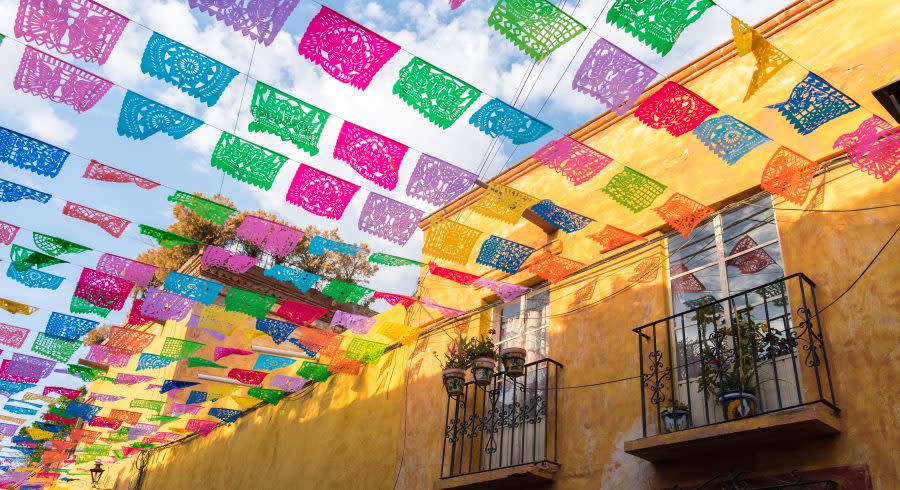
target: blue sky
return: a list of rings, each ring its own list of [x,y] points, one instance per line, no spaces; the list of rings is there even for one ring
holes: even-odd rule
[[[0,125],[66,148],[73,153],[55,180],[0,164],[0,177],[129,219],[136,223],[118,240],[95,226],[61,215],[63,201],[53,200],[44,206],[32,201],[0,204],[0,219],[23,227],[16,243],[31,247],[30,230],[56,235],[91,247],[96,251],[67,256],[71,263],[50,267],[46,271],[69,278],[57,291],[31,290],[0,276],[0,296],[42,308],[29,318],[0,311],[0,321],[41,331],[51,311],[66,312],[81,267],[94,267],[101,252],[133,257],[154,244],[137,234],[137,222],[164,228],[172,222],[169,187],[147,191],[128,185],[82,180],[86,156],[186,192],[217,193],[223,175],[209,166],[209,157],[222,128],[291,157],[270,191],[262,191],[226,176],[221,191],[243,209],[264,209],[299,227],[312,224],[322,228],[337,228],[346,241],[367,241],[374,250],[418,259],[423,235],[418,231],[404,248],[356,230],[356,221],[367,193],[359,192],[340,222],[319,218],[283,201],[287,187],[300,161],[430,212],[434,207],[404,195],[405,186],[421,150],[487,177],[528,155],[547,140],[574,129],[606,109],[598,101],[570,89],[572,76],[599,33],[666,75],[730,37],[729,17],[715,6],[685,31],[673,50],[663,59],[620,29],[604,24],[608,0],[554,2],[589,27],[600,17],[593,31],[566,44],[538,66],[486,23],[493,1],[469,0],[456,11],[449,11],[446,0],[402,1],[327,0],[323,3],[393,40],[409,51],[478,87],[486,94],[447,131],[432,125],[391,93],[391,86],[411,55],[402,50],[383,68],[364,92],[338,82],[297,54],[297,45],[319,4],[302,0],[271,47],[258,45],[205,14],[188,8],[186,0],[100,0],[103,4],[132,19],[106,65],[73,63],[128,88],[210,123],[177,142],[161,133],[141,142],[118,136],[116,124],[124,90],[115,86],[97,106],[83,114],[12,89],[12,81],[24,47],[12,39],[17,0],[0,0],[0,31],[8,36],[0,50]],[[247,132],[249,99],[256,78],[331,112],[410,146],[396,190],[389,193],[362,178],[347,165],[330,157],[341,121],[332,118],[322,137],[319,156],[311,157],[273,136]],[[252,75],[242,105],[245,77],[240,74],[211,108],[161,81],[143,74],[139,68],[141,53],[151,33],[143,25]],[[484,156],[492,140],[466,123],[470,114],[493,95],[509,102],[518,99],[518,105],[553,126],[555,131],[537,143],[516,148],[506,143],[489,157]],[[752,24],[784,7],[789,0],[722,0],[721,5]],[[417,269],[405,268],[379,272],[369,287],[409,295],[415,290]],[[0,247],[0,259],[8,263],[7,247]],[[115,323],[124,317],[114,312],[108,320]],[[35,333],[25,343],[26,353]]]

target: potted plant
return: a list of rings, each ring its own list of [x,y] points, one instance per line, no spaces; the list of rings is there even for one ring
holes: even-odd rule
[[[474,382],[479,386],[486,386],[489,384],[497,366],[497,355],[496,348],[491,337],[482,335],[477,339],[469,339],[465,345],[465,350],[471,362],[471,366]]]
[[[700,335],[706,337],[705,346],[700,347],[701,368],[698,380],[698,391],[715,396],[716,403],[723,407],[727,420],[734,420],[756,414],[759,406],[756,396],[757,382],[757,359],[761,354],[757,350],[758,346],[764,346],[766,340],[763,332],[767,324],[754,322],[739,313],[733,325],[715,328],[707,337],[705,325],[710,323],[709,317],[715,318],[710,308],[700,308],[697,317]]]
[[[673,400],[671,404],[662,409],[660,413],[662,422],[662,429],[664,433],[670,433],[690,428],[691,422],[691,416],[689,408],[683,403],[677,400]]]
[[[459,337],[448,345],[447,352],[444,354],[445,360],[443,361],[434,353],[442,368],[442,378],[444,386],[449,396],[453,397],[457,397],[463,394],[465,389],[465,380],[466,370],[470,365],[470,360],[467,352],[465,348],[466,341],[463,337]]]
[[[504,373],[511,378],[516,378],[524,374],[525,370],[525,362],[527,353],[525,348],[520,347],[504,347],[500,352],[500,356],[504,369]]]

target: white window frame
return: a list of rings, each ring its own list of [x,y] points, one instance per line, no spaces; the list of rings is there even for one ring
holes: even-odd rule
[[[527,335],[531,333],[543,331],[544,341],[547,351],[545,355],[532,356],[533,352],[528,352],[529,362],[536,360],[542,359],[549,356],[549,347],[550,309],[549,287],[543,288],[531,291],[511,301],[498,306],[492,309],[492,316],[491,325],[495,332],[494,337],[495,344],[497,345],[498,351],[506,346],[514,346],[527,348],[524,341]],[[527,310],[528,300],[539,294],[547,294],[547,304],[543,307],[547,310],[542,317],[544,320],[539,326],[526,330],[523,315]],[[518,303],[519,305],[519,318],[516,320],[520,326],[518,335],[502,340],[502,311],[509,306]]]

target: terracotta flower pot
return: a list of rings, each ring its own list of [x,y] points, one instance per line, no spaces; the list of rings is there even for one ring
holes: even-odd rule
[[[454,397],[462,395],[465,389],[465,378],[466,370],[459,368],[445,368],[442,373],[442,378],[444,386],[449,396]]]
[[[524,374],[525,370],[525,361],[527,352],[524,348],[518,347],[508,347],[501,350],[500,356],[504,367],[504,373],[511,378],[515,378]]]
[[[474,382],[479,386],[486,386],[490,383],[496,368],[497,361],[494,357],[482,356],[477,356],[472,361],[472,370]]]

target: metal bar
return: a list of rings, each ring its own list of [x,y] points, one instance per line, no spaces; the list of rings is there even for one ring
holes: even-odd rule
[[[822,329],[822,322],[817,303],[815,292],[815,284],[802,276],[800,281],[807,280],[810,285],[810,294],[813,304],[814,317],[818,328],[824,364],[825,364],[826,376],[828,381],[831,398],[831,402],[836,405],[836,401],[835,396],[832,379],[830,373],[830,366],[828,360],[825,346],[824,335]]]
[[[684,322],[684,316],[681,316],[681,325],[682,345],[683,359],[684,363],[683,368],[686,385],[686,394],[688,410],[690,418],[689,421],[689,426],[693,424],[693,415],[691,398],[689,365],[687,351],[687,340]],[[676,343],[676,350],[677,348],[677,341]]]
[[[642,423],[643,433],[644,437],[648,437],[647,428],[646,399],[643,364],[644,357],[642,340],[639,336],[638,340],[639,354],[639,381],[641,393],[641,401]],[[642,336],[647,337],[644,333],[638,332]]]
[[[783,404],[780,386],[780,382],[775,352],[775,348],[771,344],[770,340],[768,343],[768,356],[771,362],[772,367],[775,380],[776,397],[778,402],[778,407],[782,408]],[[763,306],[766,319],[767,335],[771,340],[772,335],[777,335],[772,333],[772,326],[768,306],[768,299],[763,295],[764,300],[762,304]]]
[[[824,399],[818,364],[818,354],[816,350],[816,342],[815,333],[813,327],[812,319],[806,298],[805,286],[802,280],[799,281],[800,285],[801,297],[804,305],[803,314],[805,317],[805,323],[807,323],[807,330],[810,354],[812,357],[812,365],[815,376],[819,397],[819,399]]]
[[[315,358],[311,357],[300,351],[295,351],[273,348],[254,345],[251,345],[251,350],[255,352],[260,352],[274,355],[290,357],[309,360],[315,360]]]

